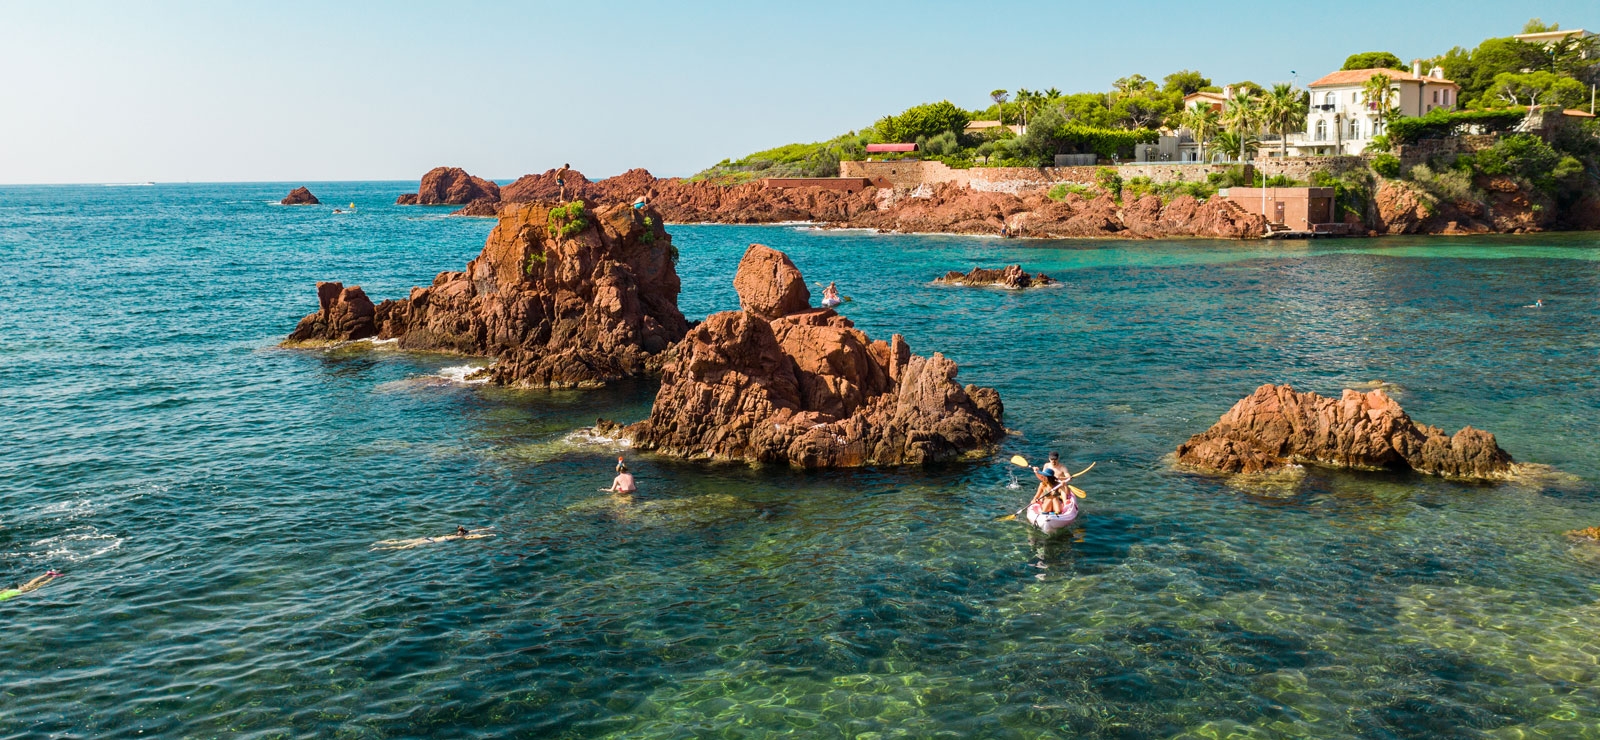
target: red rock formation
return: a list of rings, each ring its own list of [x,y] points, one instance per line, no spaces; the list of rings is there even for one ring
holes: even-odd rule
[[[375,321],[376,311],[374,305],[359,286],[344,287],[340,282],[318,282],[316,286],[320,310],[303,318],[288,339],[288,343],[305,344],[334,343],[372,337],[377,333]]]
[[[502,199],[499,186],[492,181],[470,175],[461,168],[451,167],[437,167],[426,173],[421,179],[417,193],[400,196],[395,203],[402,205],[422,205],[467,204],[477,200],[486,199],[497,202]]]
[[[1564,534],[1575,539],[1580,539],[1592,541],[1600,541],[1600,526],[1592,526],[1582,529],[1569,531]]]
[[[976,267],[964,274],[957,271],[950,271],[933,282],[940,284],[986,287],[992,286],[1010,289],[1022,289],[1052,285],[1058,282],[1042,273],[1031,276],[1018,265],[1010,265],[1002,269],[988,269]]]
[[[1214,426],[1177,447],[1179,464],[1210,471],[1229,473],[1260,473],[1297,463],[1364,469],[1412,470],[1426,474],[1465,479],[1501,479],[1511,474],[1513,459],[1497,445],[1493,434],[1467,427],[1449,437],[1436,427],[1415,424],[1396,402],[1379,389],[1365,393],[1347,389],[1338,400],[1267,384],[1233,406]]]
[[[537,204],[506,204],[480,255],[468,263],[465,272],[441,272],[429,287],[413,288],[408,298],[368,307],[370,329],[364,334],[336,331],[345,325],[323,315],[337,316],[319,283],[323,310],[304,319],[289,342],[323,341],[373,336],[399,339],[400,348],[498,357],[492,376],[499,382],[535,387],[594,387],[616,379],[649,373],[657,354],[682,338],[689,327],[676,305],[680,284],[675,268],[675,251],[657,213],[610,205],[569,219]]]
[[[713,314],[687,334],[663,369],[662,385],[648,419],[620,430],[639,447],[689,459],[782,463],[809,468],[918,464],[951,459],[991,448],[1004,434],[1001,401],[994,389],[958,385],[956,364],[936,353],[930,358],[913,355],[900,334],[888,341],[873,341],[833,310],[809,308],[803,279],[785,255],[760,245],[749,247],[735,280],[744,310]]]
[[[287,196],[280,201],[280,205],[317,205],[321,203],[311,192],[308,188],[302,186],[291,190]]]

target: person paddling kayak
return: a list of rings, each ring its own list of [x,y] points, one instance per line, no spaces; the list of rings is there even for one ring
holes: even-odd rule
[[[835,282],[830,282],[823,291],[823,296],[821,304],[824,308],[833,308],[842,304],[843,300],[838,291]]]

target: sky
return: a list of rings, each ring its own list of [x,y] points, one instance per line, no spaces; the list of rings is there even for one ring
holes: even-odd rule
[[[1095,2],[894,2],[811,0],[804,2],[292,2],[93,2],[0,0],[0,183],[412,180],[441,164],[503,180],[569,163],[594,179],[642,166],[659,176],[686,176],[724,159],[790,142],[826,140],[918,103],[947,99],[966,108],[986,107],[991,89],[1106,90],[1114,79],[1136,72],[1156,80],[1176,69],[1198,69],[1219,84],[1241,80],[1310,82],[1358,51],[1388,50],[1407,60],[1517,32],[1529,17],[1600,30],[1600,4],[1593,0],[1412,2]]]

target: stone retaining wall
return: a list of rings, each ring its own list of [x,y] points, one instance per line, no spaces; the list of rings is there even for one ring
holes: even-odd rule
[[[1332,156],[1321,156],[1277,158],[1258,157],[1255,161],[1256,171],[1268,178],[1283,175],[1299,181],[1309,182],[1312,172],[1322,171],[1335,175],[1350,171],[1369,168],[1369,158],[1361,155],[1334,155]]]
[[[900,161],[845,161],[840,163],[840,176],[846,178],[866,178],[878,183],[886,182],[894,187],[911,189],[926,184],[955,183],[980,191],[1017,192],[1045,187],[1059,183],[1093,184],[1102,169],[1113,169],[1125,181],[1138,177],[1145,177],[1157,184],[1190,181],[1205,181],[1208,174],[1225,172],[1236,165],[1222,164],[1146,163],[1092,166],[1023,168],[1019,167],[976,167],[968,169],[955,169],[937,161],[904,160]]]

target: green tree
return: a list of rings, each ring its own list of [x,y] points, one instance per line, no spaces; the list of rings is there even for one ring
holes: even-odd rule
[[[1372,75],[1362,86],[1363,97],[1370,109],[1376,112],[1378,121],[1385,127],[1398,115],[1398,94],[1394,91],[1392,78],[1381,73]]]
[[[1268,128],[1280,136],[1281,156],[1287,157],[1287,133],[1301,129],[1308,113],[1309,101],[1305,93],[1286,83],[1278,83],[1262,97],[1262,116]]]
[[[1461,86],[1459,105],[1473,108],[1491,87],[1496,76],[1503,73],[1521,73],[1525,70],[1547,69],[1552,64],[1551,57],[1541,46],[1527,43],[1513,38],[1492,38],[1484,41],[1471,51],[1457,46],[1432,62],[1442,68],[1446,77]]]
[[[1215,131],[1220,127],[1219,115],[1210,104],[1202,102],[1195,102],[1181,115],[1182,125],[1190,130],[1193,134],[1198,147],[1200,161],[1205,163],[1205,145]]]
[[[1248,148],[1246,144],[1253,133],[1259,129],[1261,109],[1257,97],[1244,90],[1239,90],[1225,102],[1221,118],[1222,123],[1234,133],[1232,151],[1241,159]]]
[[[1246,133],[1242,134],[1231,131],[1223,131],[1218,133],[1214,139],[1217,150],[1237,160],[1243,160],[1259,148],[1259,140],[1254,134]]]
[[[1105,128],[1112,126],[1114,119],[1105,95],[1100,93],[1079,93],[1064,96],[1054,107],[1059,108],[1068,119],[1087,126]]]
[[[997,89],[990,92],[990,96],[993,101],[998,112],[997,116],[1000,123],[1004,126],[1004,105],[1009,98],[1009,92],[1004,89]]]
[[[1355,70],[1381,68],[1387,68],[1399,70],[1408,69],[1400,58],[1392,53],[1384,51],[1373,51],[1354,54],[1348,56],[1341,70]]]
[[[1589,91],[1586,86],[1571,77],[1545,71],[1537,71],[1523,74],[1503,73],[1495,76],[1493,84],[1483,100],[1487,104],[1490,100],[1509,106],[1553,105],[1569,108],[1579,107],[1588,101]]]
[[[947,132],[960,132],[971,119],[969,113],[947,101],[915,106],[895,116],[886,116],[875,124],[879,136],[886,142],[914,142],[920,137],[932,137]]]
[[[1539,18],[1535,17],[1530,19],[1524,26],[1522,32],[1524,34],[1539,33],[1560,30],[1560,23],[1546,24]]]
[[[1176,94],[1179,98],[1199,91],[1212,85],[1212,81],[1197,71],[1191,70],[1181,70],[1170,74],[1163,78],[1162,91],[1169,94]]]

